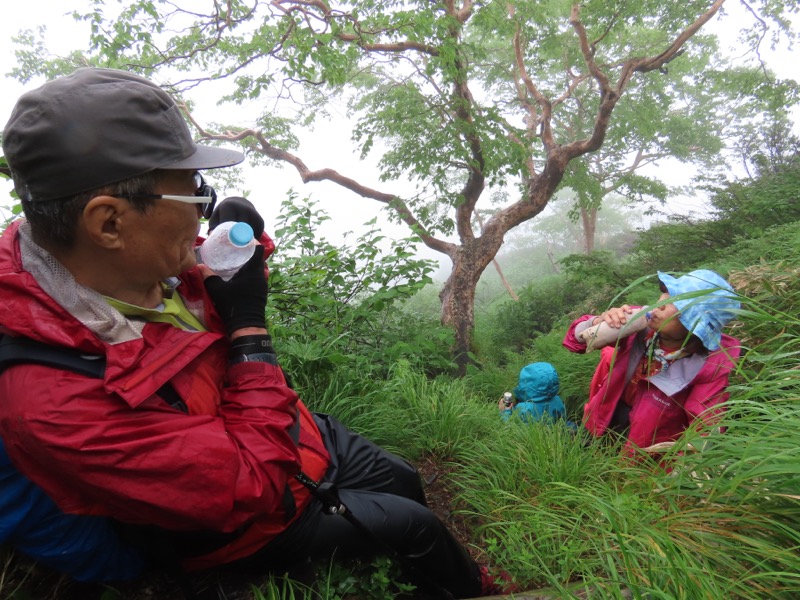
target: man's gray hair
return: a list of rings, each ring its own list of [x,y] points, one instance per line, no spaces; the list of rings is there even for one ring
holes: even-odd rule
[[[33,239],[40,246],[65,250],[71,249],[75,243],[79,218],[82,212],[91,199],[103,195],[110,196],[144,194],[152,193],[163,176],[163,172],[156,170],[88,192],[82,192],[72,197],[47,201],[38,201],[22,200],[22,205],[26,219],[30,223]],[[154,199],[135,197],[128,201],[137,210],[143,213],[156,203]]]

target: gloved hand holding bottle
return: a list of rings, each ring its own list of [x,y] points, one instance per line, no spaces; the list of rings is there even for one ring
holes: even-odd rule
[[[228,334],[266,335],[265,313],[268,284],[264,261],[265,248],[257,242],[264,232],[264,221],[250,201],[241,197],[228,197],[216,206],[209,220],[209,238],[198,250],[198,261],[205,280],[205,286],[217,311],[224,323]],[[209,247],[209,241],[213,238],[217,239],[217,246],[225,246],[235,257],[232,273],[225,273],[225,264],[219,273],[215,268],[216,253],[213,242]],[[235,226],[234,241],[238,241],[239,248],[233,250],[230,232]]]
[[[197,250],[197,261],[205,265],[226,281],[230,280],[233,276],[252,256],[257,243],[254,238],[254,231],[248,223],[228,221],[221,224],[211,232],[208,238]]]
[[[227,282],[203,265],[199,266],[205,278],[204,284],[218,313],[224,322],[227,334],[232,337],[241,330],[246,335],[266,333],[265,318],[266,301],[268,292],[267,278],[264,269],[264,246],[257,245],[250,260]]]

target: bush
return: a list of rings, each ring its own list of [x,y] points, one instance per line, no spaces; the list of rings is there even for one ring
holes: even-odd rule
[[[777,225],[800,221],[800,157],[795,156],[793,162],[773,172],[767,172],[757,179],[733,182],[715,192],[712,198],[712,204],[716,210],[715,220],[726,224],[736,237],[761,237],[769,229]]]
[[[634,245],[631,257],[631,267],[638,273],[662,271],[677,271],[684,272],[694,269],[699,265],[712,263],[723,249],[735,242],[735,233],[731,231],[727,223],[714,221],[697,221],[686,218],[677,221],[657,224],[642,232]]]
[[[501,365],[509,362],[508,354],[523,352],[531,339],[551,331],[556,321],[583,301],[590,292],[591,287],[561,276],[551,276],[529,285],[519,292],[519,301],[505,301],[498,308],[493,318],[482,322],[481,326],[487,329],[484,339],[481,356]]]
[[[772,262],[784,260],[790,263],[797,263],[800,259],[797,248],[800,248],[800,222],[794,222],[772,227],[765,231],[763,236],[739,241],[720,253],[717,262],[722,273],[735,269],[742,269],[759,265],[765,262]]]
[[[396,307],[430,283],[433,261],[414,259],[415,239],[388,242],[375,227],[366,232],[351,245],[335,246],[317,235],[318,226],[328,218],[311,200],[299,200],[293,195],[282,203],[281,217],[275,232],[277,250],[270,262],[270,292],[267,310],[267,319],[283,364],[298,384],[310,389],[324,388],[332,371],[346,367],[382,378],[398,359],[413,360],[432,372],[449,368],[449,331],[426,323],[424,328],[411,328]]]

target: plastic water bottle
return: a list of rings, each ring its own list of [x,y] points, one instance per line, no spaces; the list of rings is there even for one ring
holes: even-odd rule
[[[612,327],[603,321],[582,331],[578,336],[587,345],[586,352],[614,344],[621,338],[626,337],[644,329],[647,325],[651,314],[650,312],[646,312],[648,307],[642,307],[642,308],[634,310],[631,316],[641,313],[639,317],[634,320],[628,319],[628,321],[619,328]]]
[[[238,270],[253,256],[256,244],[252,227],[248,223],[229,221],[221,223],[217,226],[197,251],[198,261],[204,264],[226,281],[233,277]]]

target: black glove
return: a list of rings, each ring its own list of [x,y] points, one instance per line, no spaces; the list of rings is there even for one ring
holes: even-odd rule
[[[228,281],[224,281],[220,276],[212,276],[205,279],[205,286],[216,308],[226,327],[226,331],[228,335],[241,328],[250,327],[265,328],[265,309],[268,290],[268,285],[264,265],[264,247],[257,244],[252,258]]]
[[[231,221],[248,223],[253,228],[255,240],[258,240],[264,231],[264,221],[250,201],[242,197],[228,197],[218,204],[213,211],[208,223],[210,232],[221,223]]]

